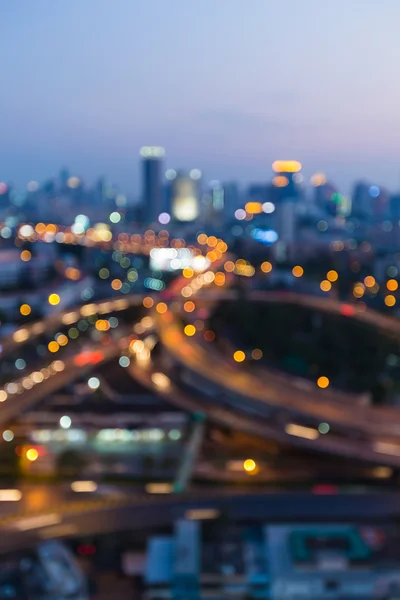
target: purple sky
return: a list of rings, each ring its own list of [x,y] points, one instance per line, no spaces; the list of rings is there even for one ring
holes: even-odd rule
[[[346,190],[353,179],[364,177],[392,188],[400,187],[400,95],[398,30],[400,21],[400,0],[196,0],[6,0],[0,3],[0,178],[22,187],[30,179],[44,180],[64,165],[90,182],[101,173],[131,192],[139,190],[137,149],[144,144],[164,145],[167,151],[166,167],[200,167],[209,179],[269,180],[274,158],[293,158],[303,161],[305,176],[321,169]]]

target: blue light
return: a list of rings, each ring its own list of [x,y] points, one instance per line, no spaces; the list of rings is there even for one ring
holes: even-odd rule
[[[369,193],[371,197],[376,198],[380,195],[380,188],[377,186],[374,185],[369,188]]]
[[[264,230],[259,228],[255,228],[251,233],[252,238],[255,240],[266,245],[270,245],[276,242],[279,236],[275,230]]]

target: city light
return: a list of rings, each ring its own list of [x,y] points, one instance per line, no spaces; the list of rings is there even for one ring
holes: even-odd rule
[[[291,423],[285,426],[285,432],[289,435],[310,440],[316,440],[319,436],[318,430],[312,428],[299,425]]]
[[[238,350],[234,352],[233,357],[235,362],[240,363],[244,361],[246,357],[245,353],[243,351],[239,350]]]
[[[328,387],[330,383],[329,378],[325,376],[320,376],[317,381],[317,384],[319,388],[324,389]]]
[[[96,377],[90,377],[88,381],[88,386],[92,391],[97,390],[100,386],[100,380]]]
[[[273,267],[271,263],[267,261],[266,261],[261,264],[261,271],[266,274],[271,272]]]
[[[393,307],[396,303],[396,299],[392,294],[391,296],[390,294],[386,296],[384,300],[385,304],[389,307]]]
[[[49,295],[48,299],[48,303],[53,306],[55,306],[59,304],[61,299],[60,300],[60,296],[56,293],[53,293]]]
[[[39,455],[38,451],[34,448],[31,448],[26,451],[26,459],[27,457],[28,461],[33,462],[37,460],[39,456]]]
[[[70,417],[65,415],[60,418],[60,424],[61,428],[65,429],[69,429],[71,427],[72,423],[72,421]]]
[[[322,280],[320,284],[320,289],[324,292],[328,292],[331,290],[332,286],[331,282],[327,280]]]
[[[398,287],[398,282],[394,279],[390,279],[389,281],[388,279],[386,286],[388,290],[393,292],[397,290],[399,286]]]
[[[246,472],[250,473],[255,471],[257,464],[256,466],[256,462],[252,459],[246,459],[243,464],[243,467]]]
[[[23,316],[28,316],[30,313],[31,315],[31,306],[30,308],[29,304],[22,304],[20,307],[20,314]]]
[[[246,213],[251,214],[259,214],[263,212],[262,203],[258,202],[251,201],[246,203],[245,208]]]
[[[296,173],[298,172],[303,168],[300,162],[293,160],[277,160],[272,164],[272,168],[274,172],[279,173]]]
[[[184,327],[184,332],[186,336],[190,337],[194,336],[196,332],[196,329],[193,324],[189,324]]]
[[[329,270],[327,274],[327,279],[331,282],[335,282],[337,281],[339,276],[338,275],[337,271],[333,270]]]
[[[299,266],[295,266],[294,268],[293,266],[292,273],[293,275],[298,278],[302,277],[304,273],[304,271],[303,267]]]

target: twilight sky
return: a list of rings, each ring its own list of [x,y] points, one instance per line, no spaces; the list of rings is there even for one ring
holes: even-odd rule
[[[209,179],[269,180],[271,162],[279,157],[302,160],[305,176],[321,169],[346,190],[354,179],[364,177],[392,188],[400,187],[400,46],[398,39],[400,0],[127,0],[1,0],[0,11],[0,178],[22,187],[31,179],[42,180],[56,173],[63,164],[89,182],[101,173],[130,192],[139,190],[138,148],[146,143],[166,146],[168,167],[200,167]]]

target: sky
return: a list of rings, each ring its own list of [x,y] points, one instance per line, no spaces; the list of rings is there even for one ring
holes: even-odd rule
[[[166,168],[200,168],[209,180],[268,181],[271,177],[271,162],[276,159],[300,159],[306,176],[322,170],[346,192],[353,180],[364,178],[392,189],[400,188],[400,87],[399,0],[161,0],[1,0],[0,5],[0,179],[22,187],[31,179],[42,181],[56,174],[63,165],[89,183],[101,174],[133,195],[140,190],[139,148],[143,145],[163,145],[166,149]]]

